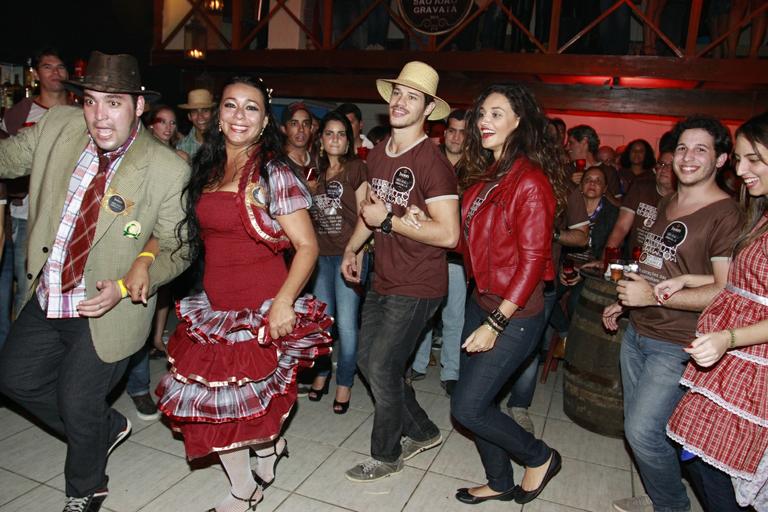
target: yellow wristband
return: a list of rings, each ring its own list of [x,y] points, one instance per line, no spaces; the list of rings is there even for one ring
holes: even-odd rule
[[[128,296],[128,291],[123,281],[123,279],[118,279],[117,283],[120,289],[121,294],[121,298],[124,298]]]
[[[137,259],[140,257],[144,257],[145,256],[151,258],[152,261],[154,262],[156,258],[156,257],[153,253],[145,251],[138,254]]]

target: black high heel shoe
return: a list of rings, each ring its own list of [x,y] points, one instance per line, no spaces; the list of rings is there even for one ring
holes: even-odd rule
[[[272,476],[271,480],[267,481],[260,476],[256,471],[252,471],[253,476],[258,485],[265,491],[274,481],[275,477],[275,472],[277,464],[282,457],[289,458],[289,453],[286,438],[279,438],[273,446],[273,453],[266,455],[261,455],[257,452],[254,452],[259,459],[266,459],[274,456],[274,460],[272,464]],[[283,449],[279,454],[277,451],[277,446],[281,439],[284,441]]]
[[[231,496],[235,499],[239,501],[247,503],[248,507],[245,511],[256,511],[258,503],[262,501],[263,497],[262,488],[259,484],[253,492],[249,498],[241,498],[230,492]],[[217,512],[215,507],[210,509],[206,512]],[[260,496],[256,497],[257,493]]]
[[[345,402],[341,402],[337,400],[334,400],[333,405],[333,412],[340,415],[347,413],[350,405],[350,399]]]
[[[316,389],[312,386],[310,389],[307,396],[310,401],[318,402],[322,399],[323,395],[328,394],[329,390],[330,380],[330,376],[325,378],[326,379],[324,384],[320,390]]]

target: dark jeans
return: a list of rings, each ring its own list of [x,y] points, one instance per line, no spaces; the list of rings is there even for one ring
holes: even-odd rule
[[[370,289],[363,304],[360,336],[358,344],[358,368],[370,386],[375,405],[374,422],[371,438],[371,454],[374,459],[389,463],[396,462],[401,456],[400,439],[404,435],[418,441],[425,441],[439,434],[439,430],[417,402],[413,388],[405,383],[404,375],[429,319],[434,315],[443,298],[424,299],[420,298],[379,294]]]
[[[748,507],[742,507],[738,505],[730,476],[711,465],[707,464],[697,457],[689,462],[683,464],[688,473],[690,480],[705,511],[730,512],[738,512],[752,510]]]
[[[451,415],[474,434],[474,440],[484,466],[489,487],[498,492],[507,491],[515,485],[510,457],[528,467],[540,466],[548,461],[552,451],[546,444],[526,431],[510,417],[500,411],[497,396],[509,379],[518,369],[537,345],[543,326],[543,313],[527,318],[512,318],[504,332],[498,337],[494,346],[490,351],[470,354],[462,352],[459,379],[451,398]],[[466,338],[479,327],[488,315],[471,297],[467,304],[462,340]]]
[[[34,296],[25,306],[12,327],[7,341],[0,354],[0,392],[26,409],[51,430],[67,441],[65,468],[66,496],[84,497],[106,486],[107,480],[105,473],[108,446],[119,428],[121,415],[109,407],[106,400],[107,395],[125,373],[127,358],[115,363],[106,363],[100,360],[93,347],[87,318],[47,319]]]
[[[2,349],[9,332],[11,324],[11,313],[14,296],[13,291],[14,267],[14,249],[12,240],[10,236],[6,236],[2,252],[2,260],[0,263],[0,349]]]
[[[557,298],[556,291],[553,286],[551,290],[544,292],[544,328],[537,344],[533,352],[526,361],[521,369],[516,373],[517,377],[511,389],[510,395],[507,403],[507,407],[514,407],[529,408],[532,402],[536,386],[541,347],[545,344],[544,334],[547,325],[554,309]]]

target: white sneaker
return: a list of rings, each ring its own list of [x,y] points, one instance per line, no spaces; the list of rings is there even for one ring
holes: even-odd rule
[[[651,499],[646,495],[621,499],[613,502],[613,507],[615,511],[622,512],[655,512]]]

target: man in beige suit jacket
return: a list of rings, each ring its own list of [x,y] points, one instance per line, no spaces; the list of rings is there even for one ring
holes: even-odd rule
[[[182,190],[190,176],[188,165],[171,150],[156,141],[139,123],[146,99],[159,95],[141,87],[136,59],[127,55],[92,53],[85,82],[70,82],[68,86],[83,95],[83,110],[62,106],[51,109],[39,123],[0,143],[0,177],[9,178],[30,174],[30,200],[26,302],[0,355],[0,392],[21,405],[68,442],[65,468],[66,496],[65,511],[98,511],[107,494],[106,460],[109,452],[129,434],[131,427],[126,417],[107,406],[106,396],[125,372],[128,357],[143,345],[149,333],[154,306],[154,296],[146,304],[131,302],[118,280],[124,277],[152,234],[158,240],[160,249],[150,267],[151,291],[174,278],[188,265],[183,234],[176,229],[183,217]],[[90,248],[74,243],[77,219],[87,208],[80,210],[89,185],[100,171],[107,174],[100,204]],[[63,282],[70,247],[86,257],[82,274],[74,273],[76,281]]]

